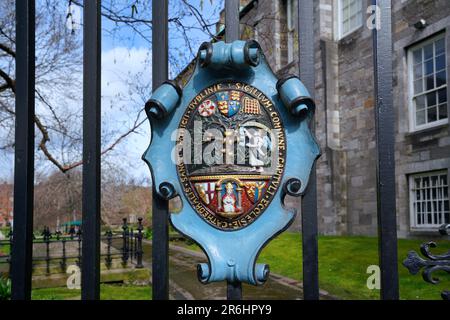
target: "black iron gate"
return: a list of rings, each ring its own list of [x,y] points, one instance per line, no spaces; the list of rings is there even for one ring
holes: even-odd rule
[[[31,298],[34,154],[35,68],[35,0],[16,0],[16,128],[14,194],[14,229],[12,255],[12,297],[17,300]],[[99,299],[100,227],[100,92],[101,22],[100,0],[89,0],[84,2],[84,45],[83,102],[83,234],[84,244],[82,250],[82,300]],[[394,148],[394,116],[392,98],[391,0],[372,0],[379,10],[381,30],[373,30],[376,106],[375,110],[377,151],[379,256],[381,271],[381,299],[398,299],[397,242],[396,230]],[[316,173],[313,169],[310,184],[302,202],[302,229],[304,298],[313,301],[319,298],[318,250]],[[153,189],[153,298],[157,300],[168,299],[168,201],[166,191]],[[298,0],[298,13],[300,77],[314,97],[314,0]],[[152,52],[153,56],[153,90],[168,78],[168,0],[153,0]],[[225,0],[226,41],[230,42],[239,38],[239,0]],[[227,295],[229,299],[239,299],[242,295],[241,284],[228,284]]]

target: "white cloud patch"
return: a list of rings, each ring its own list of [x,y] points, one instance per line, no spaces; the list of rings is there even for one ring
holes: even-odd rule
[[[151,88],[151,50],[146,48],[138,48],[116,47],[116,48],[102,52],[102,78],[101,82],[102,96],[102,121],[103,125],[108,132],[114,132],[116,137],[123,133],[132,126],[137,114],[144,106],[146,99],[150,98]],[[142,155],[149,143],[150,132],[148,123],[144,123],[137,134],[132,134],[122,141],[122,143],[115,148],[116,151],[109,155],[109,160],[120,165],[125,165],[129,174],[136,177],[149,176],[149,172],[146,165],[141,159]],[[146,113],[141,113],[141,119],[144,119]]]

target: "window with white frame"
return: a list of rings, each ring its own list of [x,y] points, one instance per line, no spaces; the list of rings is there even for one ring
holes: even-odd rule
[[[362,26],[363,21],[362,2],[361,0],[337,0],[337,19],[338,23],[337,27],[338,31],[338,38],[340,39],[351,33],[357,29]]]
[[[410,91],[411,131],[423,129],[448,122],[447,89],[446,52],[445,34],[441,34],[417,45],[408,50],[408,56]]]
[[[294,13],[294,0],[286,0],[286,8],[287,30],[287,62],[289,63],[293,61],[294,61],[294,38],[295,34]]]
[[[448,193],[449,189],[448,184],[448,174],[446,170],[443,171],[431,172],[412,175],[409,177],[410,199],[411,225],[412,228],[421,229],[430,229],[438,227],[445,223],[450,223],[449,210],[449,197]]]

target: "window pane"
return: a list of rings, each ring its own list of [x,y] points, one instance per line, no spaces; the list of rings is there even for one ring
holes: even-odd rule
[[[436,87],[442,86],[442,85],[446,84],[446,74],[445,70],[442,71],[437,73],[436,76]],[[427,80],[428,82],[428,79]]]
[[[356,25],[356,18],[355,16],[351,16],[350,19],[350,28],[353,29]]]
[[[417,94],[423,92],[423,79],[419,79],[419,80],[414,81],[414,93]]]
[[[431,186],[436,187],[437,185],[438,176],[432,176],[431,179]],[[433,199],[437,198],[436,197],[436,190],[434,187],[433,192]]]
[[[361,5],[360,0],[356,1],[357,0],[340,0],[340,18],[341,30],[342,34],[347,34],[352,30],[358,27],[361,23]]]
[[[436,107],[431,107],[433,108],[429,108],[427,109],[428,117],[428,122],[432,122],[437,120],[437,111]]]
[[[424,47],[424,58],[425,60],[429,59],[433,57],[433,43],[429,44]]]
[[[444,38],[437,40],[435,43],[435,47],[436,55],[440,54],[441,53],[445,52],[445,39]]]
[[[347,33],[350,29],[349,28],[349,21],[347,20],[348,21],[344,21],[343,26],[343,33]]]
[[[417,94],[423,92],[423,79],[419,79],[419,80],[414,81],[414,93]]]
[[[426,77],[426,90],[430,90],[434,88],[434,79],[433,75],[431,75]]]
[[[433,59],[426,61],[425,64],[425,74],[428,75],[433,73],[434,71],[434,63]]]
[[[413,53],[414,60],[414,64],[418,64],[422,62],[422,49],[417,49],[419,50],[415,50]]]
[[[427,107],[430,107],[436,105],[436,91],[429,93],[426,95],[427,99]]]
[[[441,104],[439,107],[439,117],[440,121],[442,119],[446,119],[448,116],[447,108],[447,104]]]
[[[419,64],[414,66],[414,79],[418,79],[422,77],[423,73],[422,70],[423,72],[422,64]]]
[[[446,56],[443,54],[441,55],[440,55],[435,58],[436,70],[437,71],[444,70],[445,68],[445,60]]]
[[[356,2],[354,1],[353,0],[350,4],[350,13],[353,14],[356,12]]]
[[[413,97],[414,108],[411,112],[415,112],[415,122],[417,125],[426,124],[426,123],[448,118],[448,108],[445,107],[448,102],[446,89],[447,81],[447,56],[445,48],[445,39],[440,36],[419,45],[422,46],[411,51],[412,57],[409,63],[411,63],[412,83],[414,98]],[[422,98],[417,97],[425,92],[429,92]],[[441,90],[435,91],[436,88],[442,88]]]
[[[422,111],[417,111],[416,114],[416,125],[420,125],[425,124],[425,110],[420,110]]]
[[[343,19],[344,21],[349,19],[350,14],[349,12],[349,8],[347,7],[343,9]]]
[[[416,104],[416,110],[420,110],[425,108],[425,97],[426,96],[422,95],[420,96],[419,96],[415,98]]]
[[[435,105],[436,105],[436,91],[432,91],[434,92],[427,93],[427,107],[431,107]]]
[[[448,175],[444,174],[442,175],[441,176],[441,185],[446,186],[447,184],[447,176]],[[448,195],[444,193],[444,196],[448,196]],[[443,189],[446,190],[448,189]]]
[[[438,100],[439,104],[447,102],[447,89],[445,88],[438,90]]]
[[[357,12],[360,12],[362,8],[362,1],[355,1],[356,5],[356,8]]]

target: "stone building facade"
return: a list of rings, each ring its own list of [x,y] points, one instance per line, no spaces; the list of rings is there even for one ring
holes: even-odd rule
[[[332,235],[377,235],[376,163],[374,77],[372,42],[372,27],[376,21],[370,0],[315,0],[314,31],[315,64],[316,136],[323,152],[317,163],[318,213],[320,233]],[[447,89],[447,76],[450,72],[450,6],[448,0],[402,0],[392,2],[392,11],[394,110],[396,117],[396,177],[398,237],[411,237],[435,233],[438,226],[445,222],[450,223],[448,185],[450,170],[450,141],[448,115],[450,93]],[[277,75],[298,74],[297,0],[241,0],[241,39],[254,38],[259,42],[272,68]],[[217,27],[218,35],[223,35],[223,13]]]

